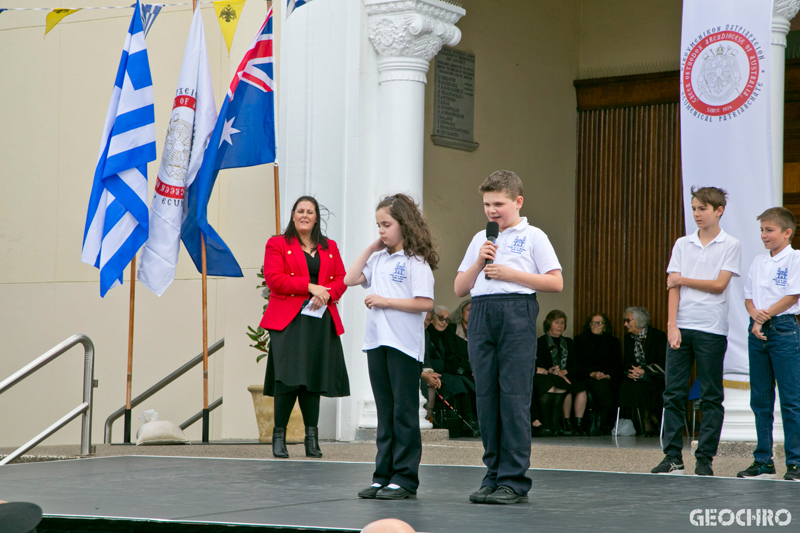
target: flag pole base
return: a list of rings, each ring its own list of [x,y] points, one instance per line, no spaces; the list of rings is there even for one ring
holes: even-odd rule
[[[124,444],[131,444],[131,409],[126,409],[124,417]]]
[[[202,420],[203,418],[202,441],[204,443],[209,443],[209,409],[205,408],[207,409],[203,409]]]

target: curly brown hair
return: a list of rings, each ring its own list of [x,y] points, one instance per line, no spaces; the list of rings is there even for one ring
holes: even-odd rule
[[[381,200],[376,208],[376,212],[385,208],[391,217],[400,224],[402,236],[404,241],[404,252],[407,257],[420,256],[426,261],[432,270],[437,270],[439,258],[432,240],[431,234],[426,221],[419,207],[412,198],[404,194],[399,193],[392,196],[385,197]]]

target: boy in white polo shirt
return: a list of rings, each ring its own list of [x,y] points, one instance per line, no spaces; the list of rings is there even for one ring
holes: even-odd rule
[[[479,426],[485,451],[483,457],[487,472],[478,490],[470,495],[470,501],[477,503],[511,504],[527,502],[532,480],[525,475],[530,465],[531,437],[530,407],[537,341],[536,324],[538,314],[537,291],[560,292],[563,287],[561,268],[552,246],[544,232],[530,224],[518,214],[523,202],[521,180],[514,172],[501,170],[490,175],[479,188],[483,196],[484,211],[489,220],[497,222],[500,232],[495,243],[488,240],[484,231],[478,232],[472,240],[458,271],[454,286],[457,297],[472,295],[468,332],[468,352],[475,379]]]
[[[800,328],[795,315],[800,314],[798,299],[800,292],[800,255],[790,246],[796,227],[795,216],[784,207],[774,207],[767,210],[757,218],[761,223],[761,238],[768,253],[755,258],[749,272],[744,291],[745,305],[751,317],[748,341],[751,406],[756,418],[757,446],[754,452],[754,463],[736,476],[743,478],[776,478],[776,472],[773,462],[773,426],[776,380],[780,395],[780,402],[785,439],[784,445],[787,469],[784,479],[800,481]]]
[[[684,474],[682,456],[684,419],[688,390],[687,383],[695,360],[697,364],[697,377],[700,382],[703,415],[696,454],[696,475],[713,476],[712,461],[717,452],[724,415],[723,362],[727,346],[729,295],[729,283],[732,277],[740,274],[741,246],[739,241],[722,230],[718,225],[726,204],[727,191],[713,187],[696,188],[692,187],[691,207],[698,231],[676,240],[667,270],[668,306],[667,350],[664,401],[664,460],[651,471],[658,474]]]

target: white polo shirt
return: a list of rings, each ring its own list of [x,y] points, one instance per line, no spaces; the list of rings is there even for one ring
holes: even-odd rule
[[[382,297],[400,299],[411,299],[417,297],[434,298],[434,279],[430,266],[419,256],[407,257],[402,250],[390,255],[386,249],[371,256],[362,272],[366,279],[362,287],[371,289],[369,294],[376,294]],[[421,362],[424,361],[425,344],[424,325],[426,312],[414,313],[375,307],[368,310],[364,343],[362,352],[382,346],[388,346],[396,349]]]
[[[756,309],[766,310],[786,295],[800,295],[800,252],[792,249],[791,244],[774,257],[768,252],[755,258],[750,268],[744,291],[744,299],[751,299]],[[800,302],[778,315],[800,315]]]
[[[547,235],[539,228],[529,225],[525,216],[518,224],[501,232],[496,240],[497,249],[494,263],[508,266],[516,270],[536,274],[542,274],[554,270],[561,270],[561,266]],[[471,292],[472,297],[494,294],[533,294],[535,290],[520,284],[492,279],[487,281],[482,271],[476,280]],[[463,272],[469,269],[478,259],[481,246],[487,241],[485,230],[478,232],[473,238],[457,271]]]
[[[701,244],[698,231],[678,239],[673,247],[671,259],[667,268],[668,273],[678,272],[683,277],[700,280],[717,280],[722,270],[730,272],[736,277],[740,276],[741,266],[741,243],[722,229],[714,239],[705,246]],[[721,335],[728,335],[728,314],[731,288],[730,283],[722,294],[715,294],[687,287],[680,287],[680,300],[677,313],[676,326],[681,329],[689,329]]]

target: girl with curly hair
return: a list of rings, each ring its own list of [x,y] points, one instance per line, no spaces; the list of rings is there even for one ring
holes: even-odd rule
[[[433,308],[433,270],[438,266],[438,259],[427,224],[417,204],[407,195],[397,194],[381,200],[376,209],[376,220],[380,237],[364,250],[347,271],[344,281],[347,286],[361,285],[371,291],[364,301],[368,311],[363,351],[367,353],[369,374],[378,416],[376,467],[373,476],[373,484],[358,492],[359,498],[402,499],[415,498],[419,482],[418,473],[422,450],[418,411],[420,364],[424,360],[425,348],[424,322],[426,313]]]

